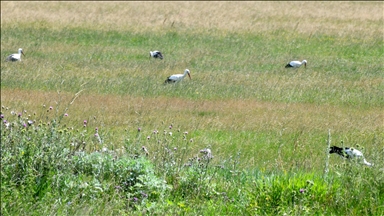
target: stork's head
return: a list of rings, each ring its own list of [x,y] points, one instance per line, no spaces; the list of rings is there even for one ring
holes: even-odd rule
[[[301,63],[303,63],[305,68],[306,68],[307,62],[306,60],[302,60],[304,61]]]
[[[25,57],[25,53],[24,55],[22,48],[19,48],[19,53],[23,54]]]
[[[191,77],[189,69],[185,69],[185,73],[184,71],[185,74],[186,72],[191,80]]]

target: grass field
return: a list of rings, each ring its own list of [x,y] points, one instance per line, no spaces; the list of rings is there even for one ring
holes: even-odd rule
[[[1,2],[1,101],[3,118],[21,129],[8,132],[2,123],[2,164],[10,165],[2,167],[2,209],[3,215],[28,214],[119,214],[178,214],[229,215],[238,214],[261,215],[268,214],[309,215],[381,215],[384,211],[384,160],[384,93],[383,4],[379,2],[99,2]],[[85,169],[88,160],[92,162],[92,155],[104,147],[115,151],[125,149],[119,156],[121,163],[131,163],[126,156],[139,151],[144,144],[150,153],[149,162],[142,162],[144,167],[153,167],[153,175],[148,174],[151,183],[146,190],[160,195],[135,204],[130,203],[132,191],[116,192],[113,188],[127,171],[114,170],[120,177],[101,177]],[[51,153],[69,151],[76,155],[81,145],[84,141],[84,158],[61,156],[40,163],[39,167],[48,167],[51,184],[60,184],[60,172],[67,185],[68,181],[76,182],[72,189],[98,180],[105,191],[102,196],[92,190],[88,191],[90,197],[72,201],[78,194],[50,186],[40,195],[30,186],[42,181],[35,163],[38,154],[46,155],[44,143],[57,143]],[[351,165],[338,157],[331,155],[328,162],[327,143],[329,130],[331,144],[350,146],[361,149],[367,159],[376,165],[371,168]],[[163,164],[181,164],[207,146],[213,151],[214,159],[207,162],[204,170],[185,171]],[[47,132],[26,133],[19,119],[34,120],[49,131],[58,131],[62,136]],[[170,75],[183,72],[186,68],[190,69],[192,78],[173,85],[164,85],[164,80]],[[14,164],[24,164],[23,172],[31,178],[23,183],[15,183]],[[3,62],[8,55],[16,52],[20,46],[26,55],[21,62]],[[307,68],[289,70],[283,67],[291,60],[308,60]],[[149,50],[162,50],[165,60],[149,59]],[[173,157],[164,156],[161,147],[180,149],[180,153]],[[300,190],[307,186],[308,179],[313,182],[312,193],[305,196]],[[112,159],[100,156],[100,169],[104,169]],[[166,180],[172,189],[161,189],[160,180]],[[34,150],[29,149],[27,140],[34,140]],[[220,171],[216,171],[215,166],[232,167]],[[67,167],[58,171],[54,163]],[[78,170],[77,176],[69,175],[71,170]],[[329,173],[324,171],[329,161]],[[23,156],[27,150],[32,153],[28,156]],[[218,195],[225,190],[226,196]],[[36,158],[29,161],[23,157]],[[349,192],[350,185],[356,188]],[[76,203],[68,207],[67,202]],[[197,186],[199,193],[193,193]]]

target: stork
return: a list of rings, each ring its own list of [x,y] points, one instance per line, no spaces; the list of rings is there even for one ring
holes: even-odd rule
[[[25,57],[25,53],[24,55],[22,48],[19,48],[18,53],[13,54],[9,55],[6,59],[6,61],[13,61],[11,62],[17,61],[21,61],[21,55],[22,53]]]
[[[304,64],[305,69],[306,67],[307,61],[305,60],[301,61],[303,62],[297,61],[292,61],[285,66],[285,68],[298,68],[302,65]]]
[[[205,148],[205,149],[200,150],[200,153],[204,154],[204,157],[202,158],[209,160],[211,160],[214,156],[212,154],[211,150],[209,148]]]
[[[156,58],[163,59],[163,56],[161,52],[156,50],[154,51],[150,51],[150,57]]]
[[[175,74],[168,77],[165,81],[165,83],[173,83],[183,80],[186,75],[188,75],[191,80],[191,77],[189,69],[185,69],[184,74]]]
[[[363,155],[360,151],[353,148],[346,147],[344,148],[339,147],[335,146],[331,146],[333,147],[330,147],[330,151],[329,152],[330,154],[335,153],[345,158],[350,159],[355,159],[355,158],[360,160],[362,159],[364,164],[368,166],[372,166],[372,164],[366,161],[366,160]]]

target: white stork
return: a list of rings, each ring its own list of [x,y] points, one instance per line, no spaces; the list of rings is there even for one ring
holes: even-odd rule
[[[183,80],[186,75],[188,75],[191,80],[191,77],[189,69],[185,69],[184,74],[175,74],[171,76],[168,77],[165,81],[165,83],[172,83],[177,82]]]
[[[364,164],[368,166],[372,166],[372,164],[366,161],[366,160],[363,155],[360,151],[353,148],[346,147],[344,148],[339,147],[335,146],[331,146],[333,147],[330,147],[330,151],[329,152],[330,154],[334,153],[338,154],[343,157],[349,159],[356,159],[360,160],[362,159]]]
[[[150,57],[156,58],[163,59],[163,56],[161,52],[156,50],[154,51],[150,51]]]
[[[306,68],[307,61],[305,60],[301,61],[303,62],[297,61],[292,61],[285,66],[285,68],[299,68],[300,66],[304,64],[305,68]]]
[[[9,55],[6,59],[6,61],[13,61],[11,62],[17,61],[21,61],[21,55],[22,53],[25,57],[25,53],[24,55],[22,48],[19,48],[18,53]]]

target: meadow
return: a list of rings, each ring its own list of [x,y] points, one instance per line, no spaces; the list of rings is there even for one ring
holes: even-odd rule
[[[1,209],[2,215],[220,215],[314,215],[384,215],[384,93],[383,5],[378,2],[99,2],[1,2],[1,117],[3,122],[1,128]],[[328,144],[340,145],[359,148],[374,167],[366,167],[327,153]],[[170,75],[183,72],[188,67],[193,79],[165,86],[163,81]],[[15,52],[22,47],[26,55],[21,62],[3,62],[8,55]],[[307,68],[289,69],[283,68],[290,60],[308,60]],[[149,58],[149,50],[161,50],[165,56],[163,60]],[[198,151],[209,147],[214,157],[208,160]],[[142,150],[142,145],[148,150],[149,156]]]

